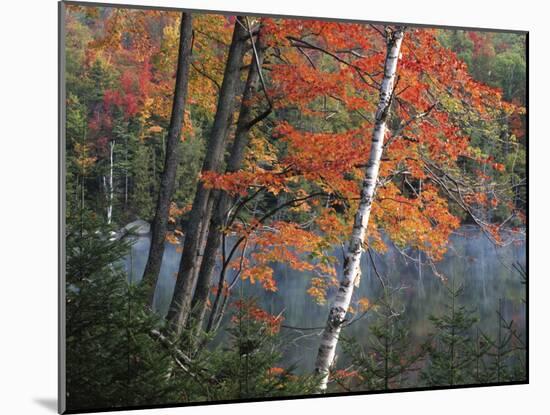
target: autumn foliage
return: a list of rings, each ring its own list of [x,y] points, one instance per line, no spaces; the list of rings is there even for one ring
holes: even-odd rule
[[[248,104],[256,114],[271,104],[272,113],[250,131],[250,142],[241,169],[229,172],[205,171],[190,178],[193,187],[198,179],[206,188],[227,193],[235,201],[223,229],[224,241],[238,241],[220,260],[243,280],[259,284],[267,291],[277,291],[272,265],[281,262],[310,276],[309,294],[322,304],[334,285],[339,261],[334,247],[349,235],[369,152],[378,87],[381,81],[385,49],[384,26],[263,17],[248,19],[254,33],[261,32],[266,52],[261,86]],[[517,100],[508,102],[501,91],[476,79],[457,53],[441,43],[441,30],[408,27],[399,60],[398,78],[392,102],[392,113],[365,247],[384,253],[387,244],[423,251],[430,265],[444,258],[450,235],[465,221],[475,222],[497,243],[506,243],[499,221],[485,217],[482,211],[505,209],[507,223],[519,227],[523,220],[522,206],[510,201],[510,193],[499,180],[510,172],[505,160],[495,160],[471,134],[475,126],[494,129],[499,119],[510,119],[510,130],[517,130],[525,111]],[[114,138],[114,125],[121,119],[139,123],[140,139],[145,144],[164,135],[170,114],[177,46],[179,13],[150,10],[116,9],[104,14],[104,27],[95,27],[86,47],[85,65],[112,68],[113,76],[88,114],[90,144],[75,146],[83,171],[106,156],[106,144]],[[192,64],[182,140],[200,136],[213,117],[235,18],[213,14],[199,14],[194,18]],[[181,245],[190,199],[175,201],[170,212],[168,242]],[[474,32],[469,35],[476,56],[490,56],[494,51],[484,49],[487,39]],[[71,5],[68,14],[68,31],[76,30],[78,13],[93,13]],[[252,64],[254,53],[245,55],[245,66]]]
[[[112,407],[305,395],[322,391],[358,391],[455,384],[455,371],[465,384],[524,379],[526,340],[500,310],[497,339],[479,329],[475,342],[470,338],[475,321],[459,303],[459,291],[451,291],[452,307],[422,295],[455,286],[449,259],[462,257],[455,237],[475,226],[496,248],[524,243],[527,217],[527,134],[525,38],[522,34],[265,16],[261,17],[93,5],[89,7],[62,3],[65,56],[65,141],[68,391],[73,411]],[[527,283],[527,274],[518,262],[509,266],[524,278],[509,284]],[[512,300],[501,309],[514,308],[513,322],[522,321]],[[485,302],[487,263],[484,255],[482,288]],[[288,362],[293,347],[301,356],[298,362]],[[451,314],[427,318],[441,307]],[[308,374],[294,372],[295,363]],[[506,360],[514,372],[500,366]],[[431,321],[434,334],[425,333]]]

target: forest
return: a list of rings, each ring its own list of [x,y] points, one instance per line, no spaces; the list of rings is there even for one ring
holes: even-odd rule
[[[62,14],[65,79],[64,108],[66,402],[70,411],[380,391],[522,383],[527,381],[526,263],[527,187],[526,33],[473,30],[293,18],[66,4]]]

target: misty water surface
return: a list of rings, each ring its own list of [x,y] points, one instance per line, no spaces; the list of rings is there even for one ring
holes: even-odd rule
[[[449,278],[454,278],[465,287],[462,303],[471,309],[477,311],[480,318],[479,328],[493,335],[499,324],[496,312],[501,299],[502,313],[507,320],[513,319],[521,331],[525,328],[525,309],[522,301],[525,297],[525,288],[518,273],[513,267],[514,263],[525,264],[526,256],[524,241],[504,247],[495,247],[479,229],[463,226],[451,237],[449,249],[443,260],[437,264],[438,271]],[[396,248],[389,245],[388,252],[374,257],[379,274],[389,279],[393,287],[402,286],[401,295],[411,334],[413,347],[422,344],[433,328],[428,318],[430,314],[438,314],[444,312],[446,297],[443,283],[428,266],[420,266],[399,253]],[[266,292],[258,285],[242,282],[233,290],[233,302],[241,295],[246,297],[255,296],[263,308],[276,315],[282,312],[285,325],[307,329],[321,327],[325,324],[331,298],[335,293],[335,289],[330,292],[327,304],[320,307],[306,292],[311,275],[296,271],[283,264],[273,264],[274,274],[278,288],[277,292]],[[299,371],[312,370],[321,330],[300,330],[282,329],[285,346],[283,364],[296,364]],[[176,246],[167,243],[155,296],[155,307],[162,315],[167,311],[174,287],[181,254],[176,252]],[[146,235],[137,238],[125,263],[131,281],[136,283],[140,279],[147,259],[149,239]],[[354,294],[355,298],[366,297],[374,301],[381,291],[381,286],[367,255],[363,255],[361,284]],[[344,335],[352,336],[364,343],[368,335],[368,324],[374,313],[367,313],[364,317],[343,330]],[[217,343],[223,342],[226,336],[223,332],[218,335]],[[418,252],[406,251],[411,257],[418,258]],[[337,269],[340,278],[342,268],[340,263]]]

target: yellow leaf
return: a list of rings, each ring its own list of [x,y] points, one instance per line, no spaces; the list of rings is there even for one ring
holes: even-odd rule
[[[159,133],[163,131],[163,128],[157,125],[153,126],[152,126],[147,130],[151,133]]]

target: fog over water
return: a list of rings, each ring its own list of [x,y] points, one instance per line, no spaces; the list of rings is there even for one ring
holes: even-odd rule
[[[462,304],[478,312],[480,319],[479,328],[491,335],[498,328],[497,311],[501,299],[502,313],[507,320],[513,320],[523,332],[525,324],[525,308],[522,300],[525,296],[525,288],[518,273],[513,267],[513,263],[526,264],[525,242],[519,242],[503,247],[497,247],[478,229],[464,225],[451,237],[448,252],[437,265],[438,272],[464,286]],[[425,340],[433,328],[428,318],[430,314],[439,314],[444,312],[446,297],[444,284],[428,265],[420,266],[403,255],[389,243],[385,254],[376,254],[374,258],[379,274],[388,279],[393,287],[401,286],[401,298],[414,345],[418,345]],[[329,305],[336,290],[330,290],[327,304],[320,306],[306,293],[311,276],[303,272],[296,271],[283,264],[272,264],[277,285],[277,292],[265,292],[260,285],[252,285],[247,281],[239,282],[233,291],[233,302],[240,296],[257,298],[260,305],[269,312],[276,315],[282,313],[285,325],[303,328],[322,327],[326,321]],[[306,330],[300,331],[282,328],[285,343],[283,364],[295,363],[299,371],[312,370],[321,330]],[[174,287],[181,254],[175,251],[177,247],[167,242],[153,306],[163,315],[167,311]],[[141,236],[136,238],[125,265],[132,283],[139,281],[146,263],[149,245],[149,236]],[[374,302],[381,291],[381,284],[374,271],[368,255],[363,255],[361,285],[354,293],[354,299],[365,297]],[[368,325],[374,314],[370,312],[343,330],[343,334],[354,337],[363,344],[368,336]],[[336,265],[338,277],[341,277],[341,251],[338,247],[335,253],[339,258],[340,263]],[[419,252],[408,250],[407,255],[418,259]],[[223,342],[225,334],[221,331],[216,342]]]

